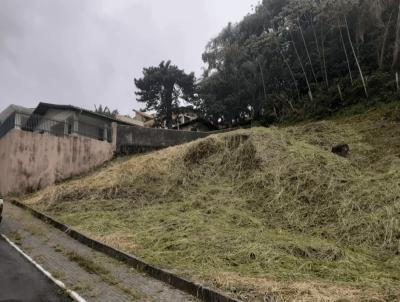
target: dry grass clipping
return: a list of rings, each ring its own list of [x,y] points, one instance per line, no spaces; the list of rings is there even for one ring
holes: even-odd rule
[[[382,112],[373,112],[369,114],[285,128],[257,128],[216,135],[187,144],[148,154],[120,159],[100,170],[83,177],[51,187],[24,198],[25,202],[54,215],[92,235],[115,246],[137,254],[157,264],[174,269],[189,276],[197,275],[227,290],[233,285],[249,295],[269,290],[280,293],[282,299],[301,301],[332,301],[345,296],[352,301],[361,301],[367,292],[375,301],[400,299],[400,243],[400,126],[396,120],[382,118]],[[351,149],[349,158],[338,157],[330,152],[331,145],[347,142]],[[249,261],[250,254],[256,258]]]

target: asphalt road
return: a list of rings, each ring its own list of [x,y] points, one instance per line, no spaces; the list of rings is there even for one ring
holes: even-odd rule
[[[62,302],[70,301],[55,284],[50,281],[1,237],[0,238],[0,302],[15,302],[19,301],[24,302]]]

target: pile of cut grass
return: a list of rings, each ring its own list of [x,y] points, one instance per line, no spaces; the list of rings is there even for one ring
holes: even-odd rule
[[[283,128],[257,128],[216,135],[198,141],[148,154],[120,159],[89,175],[54,186],[25,197],[23,201],[106,243],[142,257],[150,262],[175,271],[187,277],[216,286],[244,300],[263,301],[266,292],[286,300],[309,301],[331,301],[346,299],[353,301],[387,301],[400,299],[400,123],[393,114],[393,104],[365,114]],[[347,142],[351,149],[349,158],[338,157],[330,152],[331,145]]]

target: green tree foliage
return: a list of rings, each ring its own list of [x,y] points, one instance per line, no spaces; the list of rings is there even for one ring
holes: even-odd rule
[[[110,117],[114,117],[119,114],[118,110],[114,109],[116,110],[111,111],[108,106],[104,106],[100,104],[99,106],[94,105],[95,108],[94,112],[102,115]]]
[[[172,127],[172,111],[179,107],[180,101],[184,100],[188,102],[193,102],[195,87],[195,78],[194,73],[187,74],[169,61],[165,62],[163,61],[156,67],[143,68],[143,77],[139,79],[135,79],[135,85],[140,90],[135,93],[140,98],[136,99],[140,102],[146,103],[146,110],[156,110],[157,114],[165,120],[168,128]]]
[[[356,98],[360,101],[374,96],[373,82],[380,78],[388,78],[395,79],[395,73],[400,67],[400,0],[264,0],[238,24],[230,24],[215,38],[208,43],[202,57],[206,65],[202,80],[197,87],[201,102],[199,106],[210,120],[227,125],[231,125],[250,118],[261,120],[282,120],[296,116],[300,117],[330,113],[346,105],[343,99]],[[390,87],[395,94],[395,84]]]

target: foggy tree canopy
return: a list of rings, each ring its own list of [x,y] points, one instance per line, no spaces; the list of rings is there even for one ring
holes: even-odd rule
[[[366,101],[377,95],[391,95],[396,93],[395,74],[399,68],[400,19],[399,0],[263,0],[253,13],[249,14],[238,24],[228,24],[219,35],[208,43],[202,57],[205,64],[204,74],[198,85],[200,100],[197,104],[211,122],[231,125],[250,118],[269,122],[308,116],[325,116],[350,103]]]

